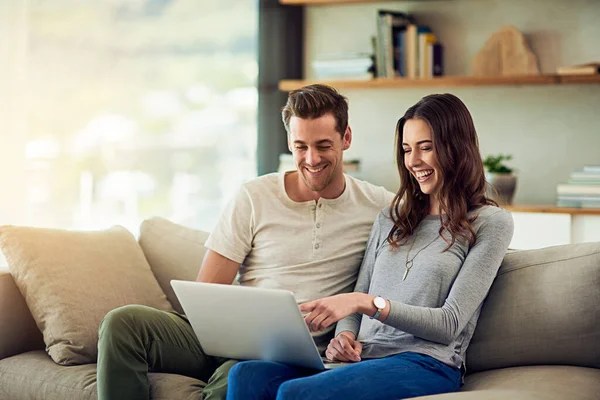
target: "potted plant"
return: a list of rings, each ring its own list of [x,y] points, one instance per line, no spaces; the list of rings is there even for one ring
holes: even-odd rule
[[[512,204],[516,186],[517,177],[513,173],[513,169],[504,164],[504,161],[508,161],[512,159],[512,155],[506,155],[501,154],[497,155],[488,155],[483,161],[484,166],[486,171],[485,176],[488,184],[487,189],[487,196],[495,200],[500,204]]]

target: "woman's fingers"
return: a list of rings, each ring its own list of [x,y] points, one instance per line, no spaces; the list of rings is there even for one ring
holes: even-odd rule
[[[328,359],[332,361],[335,361],[347,362],[351,361],[337,350],[332,347],[329,347],[326,352],[325,354]]]
[[[339,340],[345,352],[352,361],[356,361],[356,362],[360,361],[360,352],[357,352],[355,348],[355,343],[359,343],[355,340],[352,340],[347,337],[343,336]]]
[[[362,353],[363,348],[361,343],[358,341],[354,341],[353,346],[354,350],[359,357]]]
[[[339,335],[331,341],[330,346],[335,352],[336,357],[341,361],[360,361],[359,353],[355,349],[351,340],[343,335]]]
[[[335,361],[350,362],[352,359],[349,355],[345,354],[345,353],[340,345],[338,341],[332,341],[328,349],[331,352],[332,356],[330,359]]]

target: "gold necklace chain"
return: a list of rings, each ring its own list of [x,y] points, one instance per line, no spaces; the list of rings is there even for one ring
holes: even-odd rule
[[[405,266],[405,271],[402,280],[406,280],[408,274],[413,265],[413,261],[419,253],[433,243],[438,237],[438,235],[435,236],[433,240],[428,243],[427,245],[422,248],[409,260],[409,254],[416,240],[416,235],[415,235],[411,244],[407,252]]]

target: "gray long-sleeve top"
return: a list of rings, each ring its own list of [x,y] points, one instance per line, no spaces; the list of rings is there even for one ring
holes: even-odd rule
[[[440,216],[427,216],[406,243],[394,251],[385,239],[393,225],[388,209],[382,211],[375,221],[369,239],[356,286],[355,291],[384,297],[390,301],[391,306],[389,316],[384,323],[361,314],[354,314],[340,321],[336,329],[336,334],[345,331],[352,331],[363,345],[362,358],[377,358],[405,352],[414,352],[427,355],[456,368],[461,368],[478,319],[483,301],[487,295],[513,235],[513,222],[511,214],[497,207],[485,206],[470,212],[469,217],[478,216],[472,225],[476,233],[476,244],[471,247],[457,240],[449,250],[443,252],[448,243],[438,234],[441,226]],[[408,255],[409,260],[413,259],[413,265],[403,282],[408,249],[414,238],[414,243]],[[443,236],[449,239],[450,235],[446,231]]]

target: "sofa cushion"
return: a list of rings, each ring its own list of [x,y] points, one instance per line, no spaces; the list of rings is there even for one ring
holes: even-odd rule
[[[536,400],[540,399],[549,400],[596,400],[600,391],[600,370],[591,368],[567,366],[537,366],[533,367],[520,367],[495,370],[476,373],[466,377],[464,385],[459,393],[419,397],[418,400],[459,400],[463,399],[484,400]]]
[[[0,399],[23,400],[63,400],[67,399],[80,400],[97,400],[96,375],[96,364],[90,364],[66,367],[58,365],[52,361],[44,351],[35,351],[0,360]],[[197,379],[174,374],[150,373],[149,376],[151,395],[152,400],[190,399],[201,400],[201,393],[205,383]]]
[[[171,279],[186,280],[195,280],[206,252],[204,244],[209,235],[205,232],[189,228],[159,217],[154,217],[143,222],[140,228],[139,244],[142,248],[148,262],[162,289],[177,312],[183,313],[181,306],[170,284]]]
[[[464,391],[449,393],[412,398],[412,400],[547,400],[543,397],[540,397],[536,392],[500,389],[486,389],[488,390],[468,391]]]
[[[0,228],[0,246],[6,257],[11,272],[18,288],[23,295],[37,325],[42,332],[48,353],[59,364],[70,365],[95,362],[97,354],[97,334],[99,323],[108,311],[127,304],[141,304],[165,310],[173,310],[152,273],[142,251],[132,234],[122,227],[115,227],[109,230],[83,232],[25,227],[5,226]]]
[[[471,344],[467,351],[467,370],[476,371],[513,366],[558,364],[600,368],[600,242],[566,245],[542,249],[511,252],[505,256],[497,277],[484,304]]]
[[[472,374],[466,378],[462,391],[499,390],[511,390],[523,392],[536,392],[537,398],[550,399],[588,400],[597,399],[600,392],[600,369],[570,366],[529,366],[523,367],[508,368]]]
[[[7,357],[26,351],[36,349],[43,349],[44,345],[41,333],[37,327],[26,304],[24,299],[16,286],[11,274],[7,271],[0,270],[0,360]]]

